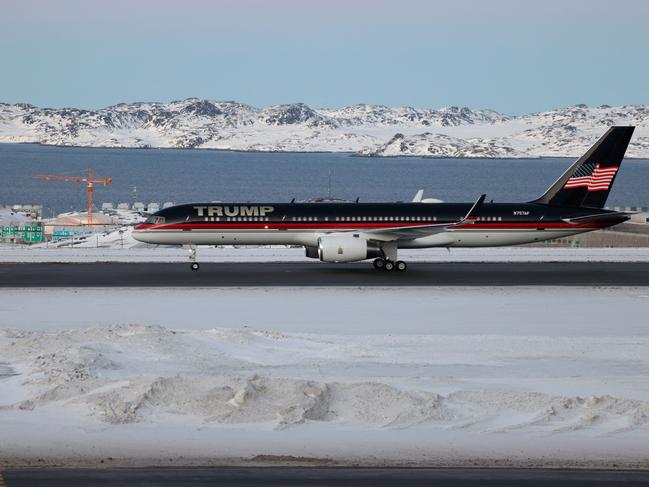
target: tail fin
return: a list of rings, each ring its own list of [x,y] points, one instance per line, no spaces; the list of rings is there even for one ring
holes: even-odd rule
[[[603,208],[617,173],[634,130],[634,127],[619,127],[612,127],[548,189],[544,195],[533,202],[536,203],[560,206]]]

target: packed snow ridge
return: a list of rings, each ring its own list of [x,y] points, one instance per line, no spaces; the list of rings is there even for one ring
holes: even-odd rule
[[[453,336],[379,337],[327,337],[256,330],[213,329],[201,332],[176,331],[157,326],[133,325],[117,325],[53,333],[6,330],[0,335],[0,351],[19,372],[14,381],[19,386],[14,398],[3,398],[0,412],[47,410],[51,414],[73,410],[101,423],[120,424],[163,421],[166,415],[185,416],[206,424],[238,424],[265,423],[277,431],[315,421],[334,425],[377,428],[419,428],[427,424],[454,430],[465,429],[480,433],[531,432],[544,434],[586,430],[600,434],[613,435],[646,429],[649,424],[649,403],[641,400],[615,397],[609,395],[563,396],[525,390],[453,390],[442,393],[388,382],[325,378],[316,370],[321,366],[338,374],[347,367],[371,366],[380,369],[381,362],[394,366],[402,346],[412,354],[399,365],[406,368],[424,367],[426,354],[440,345],[456,354],[462,354],[464,340]],[[499,341],[519,341],[518,345],[539,339],[482,336],[481,342],[496,346]],[[493,366],[491,358],[483,362],[476,357],[464,366]],[[628,352],[642,351],[646,345],[646,337],[639,340]],[[429,348],[415,346],[415,341],[424,342]],[[568,349],[575,347],[571,340],[563,345]],[[590,347],[601,347],[601,342],[591,342]],[[439,356],[428,363],[442,360]],[[562,345],[561,338],[554,351]]]
[[[484,157],[490,158],[556,156],[579,156],[611,125],[635,125],[638,129],[627,154],[631,157],[649,157],[649,105],[612,107],[605,105],[596,108],[579,105],[549,111],[518,116],[508,116],[492,110],[474,110],[464,107],[425,109],[360,104],[337,109],[314,109],[302,103],[289,104],[258,108],[232,101],[218,101],[190,98],[183,101],[121,104],[97,110],[41,108],[26,104],[0,104],[0,143],[37,143],[62,146],[157,148],[202,148],[250,151],[317,151],[352,152],[367,156]]]
[[[649,424],[649,334],[645,325],[647,296],[645,288],[520,288],[505,291],[494,289],[266,289],[169,289],[4,290],[0,321],[0,466],[80,462],[99,465],[117,458],[115,465],[198,464],[264,455],[318,459],[344,465],[430,465],[646,467]],[[558,316],[571,316],[571,320],[551,320],[527,311],[543,306]],[[622,308],[626,319],[611,329]],[[43,303],[28,314],[23,311],[34,303]],[[282,303],[295,302],[289,314]]]

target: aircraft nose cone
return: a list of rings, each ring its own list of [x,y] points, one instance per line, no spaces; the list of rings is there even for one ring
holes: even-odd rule
[[[134,229],[132,233],[132,236],[135,240],[146,243],[147,239],[144,237],[146,237],[148,233],[145,229],[140,229],[141,225],[137,225]]]
[[[152,226],[149,224],[144,223],[137,225],[133,230],[132,235],[134,239],[142,242],[146,242],[145,238],[149,233],[148,229]]]

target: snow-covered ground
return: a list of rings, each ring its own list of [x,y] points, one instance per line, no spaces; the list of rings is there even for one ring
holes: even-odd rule
[[[24,224],[28,222],[32,222],[33,220],[24,214],[19,212],[15,212],[10,208],[4,207],[0,207],[0,225],[20,224],[20,223]]]
[[[0,302],[0,399],[0,461],[17,464],[44,463],[181,464],[240,463],[259,457],[285,459],[299,456],[306,463],[430,465],[434,464],[646,466],[649,440],[649,329],[646,325],[649,296],[645,288],[430,288],[405,289],[165,289],[147,290],[5,289]]]
[[[37,262],[188,262],[188,251],[180,247],[149,246],[135,242],[126,231],[124,235],[123,246],[119,233],[114,232],[97,244],[96,237],[90,236],[80,244],[75,244],[73,248],[68,241],[55,246],[51,243],[35,245],[0,245],[0,262],[10,263]],[[645,262],[649,260],[649,248],[566,248],[501,247],[497,248],[454,249],[448,250],[442,248],[403,250],[399,251],[399,258],[409,262]],[[211,247],[198,247],[198,262],[318,262],[305,257],[303,248],[290,248],[281,246],[255,247],[237,247],[226,246],[217,248]]]

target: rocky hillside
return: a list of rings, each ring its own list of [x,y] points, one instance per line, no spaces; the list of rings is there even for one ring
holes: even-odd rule
[[[122,104],[96,110],[41,108],[25,104],[0,104],[0,142],[9,143],[26,142],[65,146],[114,147],[212,148],[251,151],[342,151],[374,156],[487,157],[577,156],[610,126],[615,124],[634,125],[638,127],[628,154],[633,157],[649,157],[649,106],[598,107],[592,108],[582,105],[515,117],[493,111],[454,107],[435,109],[357,105],[336,109],[315,109],[301,103],[258,108],[235,102],[189,99],[168,103],[142,103]]]
[[[386,143],[376,148],[370,148],[359,151],[357,155],[382,156],[415,156],[456,158],[479,157],[490,158],[521,157],[520,153],[510,147],[498,145],[487,139],[462,139],[438,133],[427,133],[408,136],[398,133]]]

